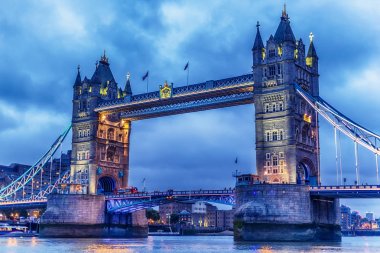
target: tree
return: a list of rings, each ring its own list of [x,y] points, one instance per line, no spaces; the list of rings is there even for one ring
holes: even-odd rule
[[[171,224],[175,224],[179,222],[179,215],[175,213],[174,213],[170,215],[170,222]]]
[[[150,220],[156,221],[160,220],[160,217],[159,212],[153,209],[147,209],[146,212],[146,218],[148,219],[152,219]]]

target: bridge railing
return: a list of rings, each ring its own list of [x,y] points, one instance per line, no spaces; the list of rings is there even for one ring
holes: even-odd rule
[[[360,190],[370,190],[368,189],[376,190],[380,190],[380,185],[345,185],[341,186],[313,186],[309,188],[312,190],[353,190],[351,189]]]

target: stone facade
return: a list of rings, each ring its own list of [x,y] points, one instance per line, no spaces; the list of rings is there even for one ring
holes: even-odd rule
[[[61,238],[66,237],[72,238],[105,237],[119,238],[142,237],[146,237],[148,232],[147,221],[145,217],[145,210],[139,211],[133,213],[119,214],[105,214],[105,207],[106,203],[104,195],[74,194],[54,194],[48,196],[48,202],[46,212],[41,216],[40,233],[40,237],[57,237]]]
[[[317,119],[314,111],[296,92],[293,84],[297,84],[313,96],[318,96],[319,89],[318,76],[318,60],[312,39],[309,46],[309,52],[305,55],[305,46],[301,39],[295,40],[288,16],[284,10],[275,36],[270,36],[264,47],[259,29],[259,23],[257,27],[257,33],[252,51],[253,55],[254,97],[255,105],[256,139],[256,161],[257,171],[262,181],[273,183],[303,183],[318,184],[319,172],[319,159]]]
[[[71,176],[72,183],[70,191],[74,193],[94,194],[106,192],[113,192],[120,188],[125,188],[128,186],[129,164],[129,142],[131,126],[131,122],[126,120],[121,119],[119,113],[115,112],[111,112],[100,114],[94,111],[99,103],[117,98],[123,98],[127,99],[132,95],[130,85],[129,76],[123,91],[119,88],[112,74],[107,57],[103,55],[100,60],[91,79],[86,77],[82,80],[79,69],[74,86],[72,121],[73,132],[72,139]]]
[[[339,199],[332,199],[310,198],[309,187],[305,185],[275,184],[254,184],[252,185],[241,185],[236,187],[236,210],[234,223],[235,239],[239,240],[266,241],[314,241],[323,240],[338,241],[341,239],[340,226],[339,224],[340,220]]]

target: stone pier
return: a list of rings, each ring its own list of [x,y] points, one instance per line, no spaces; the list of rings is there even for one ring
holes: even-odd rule
[[[147,237],[148,228],[145,216],[145,210],[129,214],[112,215],[106,213],[106,206],[105,197],[101,195],[69,194],[65,195],[57,194],[53,194],[48,197],[47,208],[41,218],[40,231],[40,237],[81,238],[97,238],[101,237],[116,238]]]
[[[339,199],[317,198],[310,198],[309,186],[303,185],[281,184],[252,184],[250,185],[237,185],[236,190],[236,204],[237,210],[235,214],[234,225],[234,234],[236,240],[252,241],[341,241],[341,234],[339,222]]]

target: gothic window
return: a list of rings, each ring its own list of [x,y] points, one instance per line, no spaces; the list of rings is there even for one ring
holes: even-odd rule
[[[280,158],[284,158],[284,152],[279,152],[279,156]]]
[[[269,58],[271,58],[275,57],[275,49],[270,49],[269,52]]]
[[[90,159],[89,158],[89,151],[87,151],[86,154],[86,160]]]
[[[284,160],[280,160],[279,162],[280,168],[280,173],[283,173],[284,169],[284,164],[285,164]]]
[[[116,163],[119,163],[119,158],[120,160],[119,155],[115,155],[114,160]]]
[[[280,102],[279,105],[279,110],[282,111],[284,110],[283,102]]]
[[[279,140],[283,140],[283,132],[281,129],[279,132]]]
[[[77,153],[77,160],[81,160],[81,154],[79,153]]]
[[[122,134],[117,135],[119,136],[118,139],[121,143],[122,139]]]
[[[87,129],[86,134],[87,132],[87,136],[90,136],[90,129]]]
[[[102,130],[99,131],[99,136],[100,138],[104,138],[104,131]]]
[[[269,104],[265,104],[265,112],[268,113],[269,112],[269,108],[270,108]]]
[[[101,160],[104,160],[102,161],[106,160],[106,156],[105,152],[102,152],[101,155]]]
[[[85,156],[85,152],[82,152],[81,156],[81,160],[85,160],[86,159]]]
[[[272,136],[273,141],[277,141],[278,139],[278,132],[277,131],[273,131]]]
[[[272,159],[272,166],[278,166],[278,157],[277,156],[273,156]]]
[[[280,75],[281,73],[281,65],[279,64],[277,64],[277,74]]]
[[[270,158],[270,153],[266,153],[266,159],[269,160]]]
[[[275,112],[276,110],[276,104],[274,104],[276,103],[272,104],[272,111]]]
[[[265,163],[267,167],[270,167],[270,161],[266,161],[266,163]]]
[[[78,137],[81,138],[82,136],[82,131],[80,129],[78,132]]]
[[[270,138],[271,137],[270,132],[267,132],[266,135],[266,140],[267,142],[271,141]]]
[[[107,135],[107,139],[112,140],[114,140],[114,130],[115,129],[112,128],[108,129]]]
[[[269,76],[274,76],[276,73],[275,65],[271,65],[270,67],[269,65]]]

